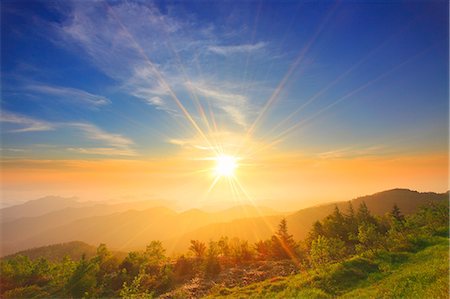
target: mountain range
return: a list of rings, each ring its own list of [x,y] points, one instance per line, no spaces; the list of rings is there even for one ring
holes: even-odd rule
[[[306,237],[314,222],[322,219],[331,213],[336,205],[344,214],[351,202],[355,210],[364,201],[371,212],[377,215],[382,215],[390,211],[395,203],[405,215],[416,211],[420,205],[447,200],[449,193],[421,193],[405,189],[394,189],[370,195],[356,198],[349,201],[332,203],[315,206],[288,213],[281,213],[265,207],[239,206],[215,212],[208,212],[197,209],[178,212],[166,207],[156,206],[157,202],[148,201],[117,204],[109,204],[81,203],[72,198],[47,197],[0,210],[2,218],[1,231],[2,235],[1,254],[3,256],[31,248],[74,241],[81,241],[95,246],[101,243],[107,244],[109,248],[120,251],[141,250],[152,240],[161,240],[170,254],[187,251],[190,240],[195,239],[203,241],[216,240],[222,236],[236,237],[253,242],[270,237],[277,228],[278,223],[284,216],[287,220],[289,231],[298,240]]]

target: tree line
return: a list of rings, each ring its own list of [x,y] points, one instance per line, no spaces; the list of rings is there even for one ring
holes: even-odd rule
[[[251,244],[247,241],[224,236],[217,240],[206,243],[198,240],[191,240],[189,250],[186,254],[169,258],[161,242],[152,240],[143,252],[130,252],[123,260],[111,253],[104,244],[99,245],[95,256],[89,259],[83,256],[80,260],[74,261],[67,257],[58,262],[53,262],[43,258],[31,260],[25,256],[17,256],[0,262],[0,274],[1,298],[37,298],[60,297],[79,298],[100,297],[151,298],[169,291],[195,277],[214,279],[226,269],[259,261],[270,261],[287,260],[292,262],[300,271],[313,268],[319,268],[327,264],[341,261],[355,255],[364,255],[369,256],[379,251],[414,251],[424,247],[432,236],[437,235],[448,236],[448,204],[434,204],[421,207],[417,213],[407,216],[403,215],[398,207],[394,205],[391,212],[381,217],[372,215],[364,202],[355,211],[352,204],[343,212],[336,206],[333,212],[321,221],[315,222],[306,240],[297,241],[289,232],[286,219],[281,220],[276,231],[271,238]]]

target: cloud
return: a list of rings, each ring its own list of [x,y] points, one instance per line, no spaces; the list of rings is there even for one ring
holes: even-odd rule
[[[267,43],[261,42],[257,42],[259,43],[251,44],[232,45],[226,46],[209,46],[208,49],[211,52],[221,55],[226,56],[234,54],[247,53],[253,52],[261,49],[265,47]]]
[[[92,140],[101,141],[110,146],[119,148],[126,149],[135,142],[119,134],[114,134],[106,132],[94,125],[89,123],[67,123],[67,125],[74,127],[80,130],[84,133],[85,137]]]
[[[166,98],[170,95],[168,81],[172,89],[174,68],[172,52],[188,47],[200,47],[193,44],[190,35],[185,34],[187,25],[180,20],[162,13],[151,3],[126,2],[104,3],[93,2],[89,7],[77,1],[70,1],[65,8],[59,10],[64,20],[60,23],[52,23],[53,34],[51,34],[53,41],[56,45],[62,46],[73,52],[84,52],[84,57],[105,74],[117,81],[119,86],[129,94],[142,100],[158,109],[173,114],[177,109],[171,100]],[[164,42],[169,34],[174,36],[173,41],[173,47],[169,48]]]
[[[86,139],[102,142],[102,144],[108,147],[83,148],[71,149],[80,153],[110,155],[125,155],[127,156],[136,155],[136,152],[130,147],[135,144],[132,140],[120,134],[109,133],[94,125],[95,124],[80,122],[49,122],[32,118],[26,116],[4,111],[0,115],[0,122],[5,123],[9,123],[21,126],[22,128],[10,130],[11,133],[18,133],[42,131],[47,131],[65,128],[74,128],[82,133]]]
[[[0,151],[10,152],[19,153],[27,152],[28,150],[29,149],[19,148],[1,148],[0,146]]]
[[[247,127],[247,119],[251,109],[251,103],[249,98],[236,92],[237,89],[242,90],[242,83],[236,88],[226,88],[229,81],[226,77],[218,79],[211,75],[211,71],[207,65],[200,64],[201,59],[211,53],[226,55],[255,52],[263,49],[268,45],[264,42],[228,45],[223,42],[230,39],[223,30],[212,25],[196,22],[195,16],[187,17],[185,12],[179,12],[176,8],[161,12],[156,5],[148,2],[114,2],[100,3],[94,2],[87,6],[78,1],[65,2],[66,7],[59,9],[62,21],[51,23],[52,34],[49,34],[54,43],[80,55],[81,54],[103,73],[117,81],[117,85],[125,92],[160,110],[164,111],[174,117],[183,115],[178,104],[181,103],[188,112],[193,113],[194,99],[190,99],[186,92],[191,91],[191,97],[199,93],[217,108],[230,117],[233,122],[243,127]],[[191,88],[189,82],[203,82],[202,86],[196,83],[196,88]],[[191,115],[196,120],[200,115]]]
[[[152,104],[153,105],[159,106],[163,105],[163,100],[159,97],[155,96],[148,99],[148,102]]]
[[[167,142],[171,144],[176,145],[182,146],[186,145],[190,143],[188,140],[172,138],[167,141]]]
[[[67,150],[78,153],[92,155],[97,155],[116,156],[135,156],[136,154],[135,150],[127,149],[110,148],[106,147],[98,147],[96,148],[67,148]]]
[[[47,122],[35,119],[25,116],[9,112],[3,111],[0,115],[0,122],[6,123],[10,123],[22,126],[22,128],[12,130],[9,132],[15,132],[20,133],[25,132],[48,131],[55,129],[55,125]]]
[[[171,52],[163,42],[167,38],[167,34],[176,34],[183,42],[187,38],[177,32],[184,27],[180,21],[161,13],[156,7],[149,3],[127,2],[104,3],[94,2],[87,6],[78,1],[68,1],[68,9],[60,10],[63,17],[63,23],[53,23],[54,32],[58,38],[54,40],[55,44],[62,45],[72,51],[84,51],[88,60],[105,74],[121,82],[125,82],[134,77],[148,79],[146,83],[150,86],[156,81],[155,74],[151,67],[162,67],[155,62],[165,64],[171,57]],[[177,44],[181,41],[175,39]]]
[[[193,138],[179,139],[173,138],[166,141],[168,142],[168,143],[182,147],[190,149],[207,150],[211,151],[215,149],[209,145],[204,145],[205,141],[203,139]],[[210,138],[212,137],[211,135]],[[211,139],[210,142],[212,141]]]
[[[202,159],[204,158],[207,151],[212,157],[218,155],[218,153],[230,153],[239,156],[240,159],[249,159],[249,155],[253,152],[262,150],[270,152],[273,148],[273,145],[269,146],[263,141],[250,138],[243,132],[236,132],[224,130],[220,131],[208,132],[206,135],[207,141],[203,137],[198,135],[189,137],[167,139],[166,142],[184,149],[184,151],[179,154],[189,158]]]
[[[211,86],[205,84],[199,83],[192,83],[187,87],[193,89],[193,93],[194,92],[203,96],[215,106],[223,111],[230,116],[231,119],[237,124],[244,127],[248,127],[246,113],[248,111],[249,101],[247,97],[243,95],[226,91],[223,87]]]
[[[54,86],[45,85],[39,84],[35,84],[25,87],[29,90],[44,94],[61,98],[65,100],[72,101],[78,103],[82,103],[94,106],[100,106],[109,104],[110,100],[105,97],[98,95],[92,94],[82,90],[73,88]]]
[[[324,159],[340,159],[351,158],[371,156],[375,156],[380,155],[380,152],[387,153],[387,148],[383,145],[373,145],[375,146],[364,147],[358,146],[350,147],[319,153],[317,154],[319,158]]]
[[[170,96],[170,91],[167,85],[162,82],[159,78],[155,78],[155,71],[149,66],[141,66],[135,68],[132,75],[122,86],[127,92],[135,97],[143,100],[150,105],[155,106],[157,109],[165,111],[169,113],[174,113],[176,109],[171,102],[164,98]],[[171,79],[172,84],[177,80]]]

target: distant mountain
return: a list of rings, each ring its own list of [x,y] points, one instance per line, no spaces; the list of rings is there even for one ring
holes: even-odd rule
[[[45,258],[51,261],[61,261],[64,257],[68,256],[73,260],[79,260],[83,254],[88,258],[93,257],[96,253],[96,247],[80,241],[72,241],[72,242],[50,245],[37,248],[33,248],[26,250],[18,252],[14,254],[3,257],[2,259],[8,259],[20,255],[26,256],[32,260],[40,258]]]
[[[68,198],[56,196],[48,196],[38,199],[29,201],[22,204],[0,209],[0,218],[2,223],[14,220],[19,218],[26,217],[32,217],[42,215],[54,211],[70,207],[81,207],[87,205],[86,203],[79,202],[76,197],[72,197]]]
[[[418,207],[426,203],[430,203],[449,199],[449,192],[444,193],[424,192],[423,193],[406,189],[394,189],[356,198],[352,202],[356,208],[360,203],[364,201],[372,212],[378,215],[384,214],[387,209],[391,210],[393,203],[397,204],[404,214],[410,214],[416,212]]]
[[[47,230],[71,223],[76,220],[96,216],[101,216],[131,210],[144,210],[155,206],[158,203],[154,201],[142,201],[138,202],[132,202],[113,204],[97,204],[91,201],[90,206],[78,207],[69,207],[59,210],[50,212],[46,214],[34,217],[28,217],[16,219],[2,224],[0,230],[2,237],[2,243],[7,244],[13,244],[27,238],[34,236]]]
[[[164,207],[156,207],[143,210],[132,210],[108,213],[114,208],[96,207],[63,210],[40,217],[25,219],[9,223],[3,226],[2,255],[8,254],[27,248],[79,240],[92,244],[106,243],[110,248],[124,251],[142,249],[152,240],[161,240],[170,253],[184,251],[188,248],[190,240],[195,239],[205,241],[216,240],[222,236],[237,237],[252,242],[270,237],[276,229],[278,224],[282,217],[286,217],[289,230],[297,240],[305,238],[310,230],[314,222],[322,219],[331,213],[336,205],[344,214],[349,206],[348,201],[321,205],[303,209],[291,214],[283,215],[271,209],[248,206],[240,206],[217,212],[207,212],[196,209],[179,213]],[[428,203],[448,200],[448,193],[421,193],[405,189],[394,189],[357,198],[350,201],[356,211],[361,202],[365,202],[372,213],[379,215],[385,214],[391,210],[394,204],[398,205],[404,215],[417,211],[418,207]],[[105,214],[91,216],[103,208]]]
[[[421,205],[434,202],[447,201],[449,197],[449,193],[422,193],[405,189],[394,189],[361,197],[348,201],[332,203],[302,209],[292,214],[286,216],[289,231],[297,240],[304,239],[308,234],[314,222],[322,219],[331,214],[336,206],[345,214],[351,201],[355,212],[361,203],[365,202],[370,211],[376,215],[382,215],[390,211],[395,203],[404,215],[416,212]],[[269,238],[276,230],[279,222],[283,216],[275,216],[273,217],[264,217],[243,219],[239,219],[226,223],[215,223],[190,232],[174,240],[166,240],[165,245],[176,252],[183,252],[188,248],[190,239],[196,239],[204,241],[216,240],[222,236],[227,236],[230,238],[236,237],[254,242],[258,240]]]
[[[55,212],[41,217],[17,220],[2,226],[3,237],[1,251],[3,255],[27,248],[56,243],[67,242],[74,240],[80,240],[92,244],[105,243],[112,247],[120,250],[125,249],[141,249],[152,240],[161,240],[175,238],[188,232],[209,224],[219,222],[225,222],[240,218],[253,217],[279,213],[267,208],[259,208],[248,206],[238,206],[219,212],[209,213],[196,209],[178,213],[165,207],[152,208],[141,211],[131,210],[99,216],[80,218],[68,222],[69,217],[79,217],[79,208],[74,215],[72,210]],[[84,208],[80,211],[90,211]]]

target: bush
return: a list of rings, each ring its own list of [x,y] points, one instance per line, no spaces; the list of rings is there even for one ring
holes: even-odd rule
[[[176,259],[176,261],[173,270],[174,280],[177,284],[188,279],[192,278],[194,275],[194,263],[191,259],[187,258],[183,255]]]
[[[217,257],[213,256],[208,256],[205,261],[204,269],[205,277],[209,278],[213,278],[217,276],[221,271],[221,266],[219,262]]]
[[[332,265],[322,271],[314,278],[312,286],[317,287],[331,294],[338,294],[347,289],[351,288],[362,280],[367,278],[370,273],[379,271],[378,265],[366,258],[360,257],[355,257],[346,261]]]

